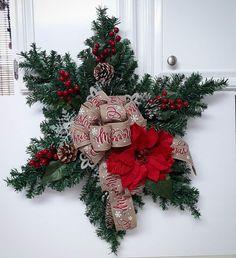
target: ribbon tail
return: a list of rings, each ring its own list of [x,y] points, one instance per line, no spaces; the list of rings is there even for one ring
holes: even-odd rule
[[[100,164],[99,169],[100,183],[103,191],[108,191],[109,195],[110,207],[112,214],[113,220],[117,231],[122,231],[132,229],[137,226],[136,217],[135,211],[131,194],[127,189],[123,189],[121,183],[120,176],[111,174],[107,170],[106,162],[104,159]]]
[[[188,144],[181,138],[177,137],[176,136],[173,140],[172,145],[173,150],[172,155],[172,157],[177,160],[185,161],[189,167],[190,169],[193,173],[195,175],[197,174],[194,166],[193,161],[189,148]]]

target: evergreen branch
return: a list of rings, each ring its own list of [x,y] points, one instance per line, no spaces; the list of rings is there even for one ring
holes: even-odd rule
[[[116,254],[119,246],[120,244],[120,240],[124,237],[125,233],[125,231],[116,231],[115,228],[110,229],[106,227],[105,216],[105,204],[104,197],[103,199],[104,194],[102,191],[100,186],[98,186],[98,180],[96,176],[95,176],[91,173],[88,178],[83,188],[80,199],[86,204],[86,215],[89,219],[91,223],[97,227],[96,231],[98,236],[106,241],[110,244],[111,251]]]

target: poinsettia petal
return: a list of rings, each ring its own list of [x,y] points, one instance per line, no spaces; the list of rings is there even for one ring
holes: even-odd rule
[[[132,166],[129,165],[129,166],[124,163],[110,159],[108,159],[107,162],[107,169],[110,173],[115,174],[123,175],[128,173],[132,170]]]
[[[145,129],[144,128],[140,126],[135,123],[131,126],[131,141],[133,146],[139,150],[143,150],[146,146],[147,133]]]
[[[134,189],[143,182],[143,180],[147,178],[147,173],[148,171],[146,166],[144,165],[140,165],[138,166],[137,167],[137,172],[134,178],[129,187],[129,190],[133,190]]]
[[[151,128],[147,131],[146,135],[147,137],[145,139],[146,144],[146,148],[149,149],[153,148],[157,143],[159,138],[158,132],[153,128]]]
[[[167,147],[171,146],[171,145],[173,141],[173,136],[167,132],[163,131],[159,131],[158,136],[159,136],[158,143],[158,147],[164,148],[162,147]]]
[[[155,166],[154,168],[151,164],[147,164],[148,172],[147,177],[151,180],[157,182],[159,178],[160,174],[160,170],[158,170]]]
[[[135,189],[138,186],[143,185],[146,179],[147,175],[147,169],[145,165],[141,165],[137,163],[136,164],[130,173],[129,173],[125,175],[121,176],[122,185],[124,188],[128,188],[130,191]]]
[[[164,174],[160,174],[160,178],[158,179],[162,180],[166,180],[166,175]]]
[[[148,161],[148,165],[149,164],[155,168],[160,171],[165,170],[169,168],[169,165],[167,163],[165,158],[161,155],[155,157],[153,156],[149,157]]]
[[[118,149],[113,149],[111,153],[108,155],[107,160],[107,161],[110,160],[123,163],[127,165],[132,165],[134,163],[135,159],[135,149],[131,146],[128,148],[126,148],[121,151]]]

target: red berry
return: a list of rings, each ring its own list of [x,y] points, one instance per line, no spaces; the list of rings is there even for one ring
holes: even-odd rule
[[[163,104],[167,104],[168,103],[168,99],[164,98],[161,100]]]
[[[54,160],[58,160],[58,155],[56,154],[54,154],[53,157]]]
[[[57,96],[59,97],[63,96],[63,92],[61,91],[57,91]]]
[[[95,48],[93,48],[92,53],[95,55],[99,54],[98,53],[97,49]]]
[[[121,36],[117,35],[115,38],[116,42],[119,42],[121,40]]]
[[[165,90],[162,91],[162,96],[167,96],[167,91]]]
[[[43,154],[42,151],[38,151],[40,152],[36,153],[35,157],[38,159],[42,158]]]
[[[110,31],[109,34],[110,37],[114,37],[115,34],[114,31]]]
[[[107,48],[104,49],[104,54],[107,55],[109,54],[109,49]]]
[[[48,159],[44,158],[43,157],[40,161],[40,165],[43,166],[49,165],[47,164],[49,163]]]
[[[105,58],[104,54],[100,54],[100,59],[104,59]]]
[[[98,43],[97,44],[96,42],[95,47],[97,50],[100,46],[100,44]]]
[[[76,91],[80,91],[80,86],[76,85],[75,84],[74,90]]]
[[[64,77],[65,71],[64,70],[60,70],[59,73],[60,76]]]
[[[35,163],[34,167],[37,168],[41,167],[40,166],[39,162],[35,162]]]
[[[69,72],[65,71],[64,73],[64,77],[65,79],[69,78],[70,75]]]
[[[184,101],[180,98],[179,98],[175,101],[179,104],[182,104],[183,102]]]
[[[34,167],[35,165],[35,160],[30,160],[28,163],[29,166]]]
[[[70,87],[72,83],[72,82],[73,81],[69,80],[64,83],[64,84],[66,87]]]
[[[170,105],[174,105],[175,103],[176,102],[172,99],[170,99],[169,102]]]
[[[183,108],[182,104],[179,103],[176,105],[177,109],[181,110]]]
[[[161,96],[157,95],[159,96],[156,96],[156,100],[159,101],[161,100]]]
[[[175,110],[175,105],[170,105],[170,109],[173,110]]]
[[[52,159],[53,155],[54,154],[50,151],[49,151],[46,156],[48,159]]]
[[[114,47],[115,45],[115,41],[111,40],[109,40],[108,43],[111,47]]]
[[[100,58],[96,58],[96,62],[99,63],[101,61]]]
[[[116,54],[116,48],[112,48],[111,50],[112,54]]]
[[[68,90],[64,90],[63,92],[63,96],[67,96],[69,94]]]
[[[114,27],[114,32],[117,33],[119,32],[119,28],[118,27]]]
[[[184,101],[183,103],[184,107],[188,107],[189,104],[188,101]]]
[[[54,154],[55,152],[55,150],[52,146],[50,149],[50,152]]]
[[[166,109],[167,105],[166,107],[166,104],[161,104],[160,108],[161,106],[161,109]]]
[[[65,79],[62,75],[61,77],[60,75],[59,80],[63,82]]]
[[[74,93],[74,91],[71,87],[68,91],[69,95],[70,94]]]
[[[149,103],[153,103],[153,99],[149,99],[148,102]]]
[[[42,149],[42,155],[44,156],[48,154],[49,150],[48,149],[44,149],[43,151]]]

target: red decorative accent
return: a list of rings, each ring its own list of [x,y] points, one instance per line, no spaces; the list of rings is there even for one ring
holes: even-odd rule
[[[189,104],[188,101],[184,101],[183,103],[184,107],[188,107]]]
[[[37,152],[35,155],[34,159],[30,160],[28,163],[29,166],[36,168],[40,168],[42,166],[47,166],[50,161],[54,159],[55,149],[53,148],[49,148],[51,149],[43,149]]]
[[[167,96],[167,91],[164,89],[162,92],[162,96],[164,97]]]
[[[161,106],[161,109],[166,109],[167,108],[166,104],[161,104],[160,108]]]
[[[70,87],[72,83],[72,82],[73,81],[69,80],[64,83],[66,87]]]
[[[109,32],[109,36],[112,37],[114,37],[115,34],[114,31],[110,31],[112,32]]]
[[[112,48],[111,50],[112,54],[116,54],[116,48]]]
[[[166,173],[170,173],[174,160],[171,155],[173,149],[171,146],[174,137],[167,132],[162,131],[158,132],[153,128],[146,130],[136,124],[131,126],[131,136],[132,144],[126,148],[120,149],[112,149],[111,153],[107,160],[107,167],[109,172],[113,174],[118,174],[120,175],[123,187],[132,190],[138,186],[144,184],[147,178],[156,182],[159,180],[164,180]]]
[[[95,47],[97,50],[100,46],[100,44],[98,43],[97,44],[96,42]]]
[[[119,28],[118,27],[114,27],[114,32],[117,33],[119,32]]]
[[[116,42],[119,42],[121,40],[121,36],[117,35],[115,38]]]

